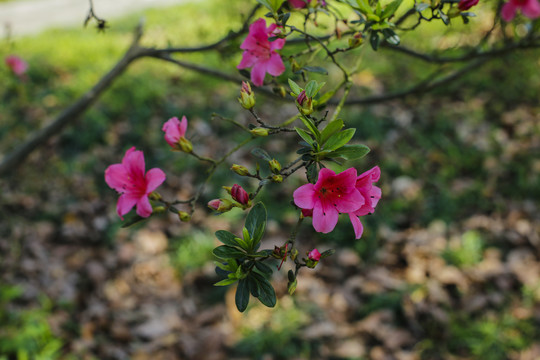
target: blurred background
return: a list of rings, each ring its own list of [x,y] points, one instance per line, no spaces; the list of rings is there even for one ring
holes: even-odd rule
[[[331,234],[316,234],[307,220],[300,230],[297,243],[302,254],[313,248],[338,250],[314,269],[301,271],[295,296],[287,295],[285,271],[275,272],[273,283],[279,298],[275,309],[266,308],[252,298],[247,312],[239,314],[234,304],[234,288],[217,288],[211,249],[219,244],[212,233],[222,228],[239,234],[245,214],[236,209],[222,216],[212,215],[203,204],[224,194],[220,186],[238,183],[253,192],[257,185],[229,171],[231,162],[254,168],[256,160],[248,151],[259,145],[284,164],[293,159],[299,140],[291,135],[255,142],[229,159],[206,190],[190,223],[180,223],[175,216],[162,215],[125,230],[116,214],[117,194],[104,183],[105,167],[118,162],[132,145],[144,151],[147,169],[160,166],[168,175],[160,193],[169,198],[188,199],[203,178],[206,167],[183,154],[170,152],[160,126],[170,117],[186,115],[189,120],[188,136],[200,154],[216,157],[244,138],[232,125],[211,116],[215,112],[247,125],[253,119],[236,102],[240,85],[201,75],[155,59],[142,59],[131,65],[83,116],[31,155],[25,162],[0,180],[0,359],[517,359],[540,359],[540,71],[540,50],[517,51],[491,61],[446,86],[433,91],[373,105],[347,107],[342,114],[347,127],[357,127],[355,141],[367,144],[372,150],[364,159],[346,164],[361,172],[380,165],[383,196],[374,214],[365,218],[363,238],[355,241],[352,226],[345,218]],[[255,1],[168,1],[130,1],[129,9],[112,2],[94,0],[94,11],[110,25],[100,33],[92,21],[83,29],[89,3],[65,0],[65,17],[59,0],[0,1],[1,59],[13,53],[29,63],[25,78],[16,78],[2,61],[0,68],[0,154],[6,155],[93,86],[122,56],[142,15],[145,19],[144,45],[161,47],[208,44],[239,28]],[[382,49],[375,53],[367,46],[352,52],[361,62],[361,71],[353,76],[355,96],[381,94],[406,88],[434,71],[444,71],[448,65],[434,65]],[[431,23],[401,37],[404,44],[420,50],[447,49],[477,42],[480,33],[489,29],[493,15],[489,4],[481,4],[467,28],[458,21],[452,27]],[[292,191],[306,181],[302,171],[280,185],[268,185],[261,194],[270,214],[263,249],[283,244],[297,220],[297,210],[290,204]],[[241,55],[224,51],[184,55],[177,58],[234,74]],[[256,106],[262,117],[276,124],[296,114],[295,104],[274,102],[259,95]],[[34,19],[29,10],[16,14],[17,6],[39,7],[44,11]]]

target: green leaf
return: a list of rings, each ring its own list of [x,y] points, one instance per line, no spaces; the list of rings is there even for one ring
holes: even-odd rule
[[[260,271],[263,273],[268,274],[272,274],[273,272],[273,271],[269,266],[265,264],[260,261],[256,261],[258,262],[255,262],[255,267]]]
[[[292,91],[295,95],[296,96],[298,96],[302,90],[302,88],[292,80],[290,79],[288,79],[288,82],[290,87]]]
[[[271,5],[272,9],[271,10],[275,12],[279,11],[278,10],[281,6],[285,0],[268,0]]]
[[[335,150],[343,146],[349,142],[352,138],[353,137],[356,130],[357,129],[351,128],[350,128],[343,131],[336,133],[329,138],[325,144],[324,149],[325,150],[331,150],[329,151]]]
[[[264,6],[268,9],[272,11],[273,10],[272,7],[271,3],[267,0],[255,0],[259,3]]]
[[[293,279],[295,280],[291,282],[289,280],[287,287],[287,288],[289,295],[293,295],[297,287],[297,279]]]
[[[318,179],[317,165],[318,164],[314,162],[309,165],[308,166],[306,170],[306,175],[309,182],[314,184],[315,183],[316,183]]]
[[[325,104],[326,102],[334,96],[336,91],[334,90],[324,93],[318,100],[314,101],[314,106],[317,106]]]
[[[237,259],[242,258],[246,256],[246,253],[236,248],[225,245],[223,245],[213,249],[213,254],[218,257],[222,259]]]
[[[376,51],[378,50],[379,45],[380,41],[380,37],[378,36],[378,32],[374,31],[372,31],[370,37],[370,44],[373,50]]]
[[[267,161],[271,161],[272,159],[268,153],[264,150],[260,148],[254,148],[251,152],[251,154],[259,158]]]
[[[313,146],[313,140],[309,134],[303,130],[297,127],[295,127],[296,132],[311,146]]]
[[[150,218],[145,218],[138,215],[134,215],[129,218],[126,219],[122,225],[121,228],[127,228],[144,221],[149,219]]]
[[[253,249],[256,245],[262,238],[264,234],[266,225],[267,215],[266,209],[262,202],[259,202],[252,208],[248,215],[246,219],[245,226],[247,229],[251,239],[251,246]]]
[[[328,75],[328,71],[324,68],[319,66],[304,66],[303,69],[309,72],[317,73],[321,74]]]
[[[261,275],[253,272],[249,274],[257,281],[259,287],[260,293],[258,298],[265,306],[270,307],[274,307],[276,304],[276,295],[274,289],[268,280]]]
[[[374,13],[368,1],[364,0],[357,0],[358,8],[362,13],[367,14],[372,14]]]
[[[260,293],[260,291],[258,283],[252,276],[248,276],[250,277],[247,277],[248,284],[250,291],[251,295],[257,298],[259,297]]]
[[[326,127],[322,130],[321,135],[321,145],[325,145],[324,144],[332,135],[341,130],[344,125],[343,121],[340,119],[339,119],[329,122]]]
[[[370,149],[366,146],[362,144],[353,144],[349,145],[346,145],[328,154],[328,157],[340,157],[346,160],[355,160],[363,157],[369,153]]]
[[[386,6],[382,13],[381,18],[381,19],[385,19],[391,17],[397,11],[401,4],[403,0],[395,0]]]
[[[384,37],[387,42],[393,45],[399,45],[400,41],[400,39],[399,37],[393,30],[389,29],[383,29],[382,32]]]
[[[214,264],[219,268],[225,271],[230,272],[236,272],[238,266],[235,260],[231,259],[230,260],[227,264],[222,263],[218,261],[214,261]]]
[[[335,252],[335,250],[334,249],[331,249],[327,250],[322,253],[321,254],[321,259],[328,257],[334,254]]]
[[[239,280],[236,279],[228,278],[226,279],[224,279],[214,284],[214,286],[226,286],[234,283]]]
[[[249,302],[249,298],[250,294],[249,287],[247,280],[248,279],[243,279],[239,281],[235,296],[235,301],[238,311],[243,312],[245,311]]]
[[[306,91],[306,95],[308,98],[312,98],[315,94],[315,90],[317,89],[318,85],[318,83],[314,80],[312,80],[307,83],[305,91]]]
[[[300,118],[303,123],[314,136],[318,143],[319,141],[320,143],[321,135],[319,131],[312,121],[307,118],[303,116],[300,117]]]
[[[430,5],[426,3],[420,3],[415,6],[415,10],[418,12],[423,12],[421,11],[425,10],[430,7]]]
[[[240,246],[240,245],[236,239],[235,241],[236,236],[233,234],[227,231],[223,230],[220,230],[216,231],[215,235],[218,239],[219,240],[226,245],[234,247],[236,246]]]

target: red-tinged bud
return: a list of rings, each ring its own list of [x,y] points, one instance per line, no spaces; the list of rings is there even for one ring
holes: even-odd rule
[[[240,98],[238,98],[239,103],[246,109],[250,109],[254,107],[255,103],[255,99],[254,94],[251,89],[251,87],[249,83],[243,81],[240,93]]]
[[[268,129],[259,127],[258,127],[255,128],[250,130],[250,133],[256,136],[259,136],[263,137],[264,136],[268,136],[269,132]]]
[[[248,169],[242,165],[234,164],[231,166],[231,170],[235,172],[237,174],[241,176],[246,176],[250,174]]]
[[[298,96],[296,100],[299,111],[304,115],[310,115],[313,111],[313,105],[312,98],[307,98],[306,94],[304,89]]]
[[[317,249],[316,248],[314,249],[308,253],[308,259],[315,261],[319,261],[321,257],[321,255]]]
[[[364,40],[362,34],[363,33],[358,32],[351,38],[349,38],[349,47],[351,48],[355,48],[363,44]]]
[[[208,205],[210,208],[218,212],[226,212],[230,210],[234,207],[234,205],[230,200],[224,199],[214,199],[209,202]]]
[[[247,205],[249,202],[249,196],[247,192],[239,185],[238,184],[234,184],[231,189],[231,195],[234,200],[243,205]]]
[[[268,162],[271,171],[275,174],[279,174],[282,168],[280,163],[275,159],[272,160]]]

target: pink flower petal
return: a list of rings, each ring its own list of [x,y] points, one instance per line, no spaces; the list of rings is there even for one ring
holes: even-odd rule
[[[266,62],[266,68],[267,72],[273,76],[278,76],[282,74],[285,70],[285,68],[284,64],[280,55],[274,52],[270,55],[270,59]]]
[[[251,73],[251,80],[255,86],[262,86],[264,83],[264,79],[266,71],[266,63],[258,62],[253,67]]]
[[[355,237],[356,239],[360,239],[363,233],[363,226],[359,218],[353,214],[349,214],[349,216],[355,232]]]
[[[139,216],[144,217],[149,217],[152,213],[153,210],[151,204],[150,204],[148,196],[145,195],[138,199],[136,212]]]
[[[339,197],[334,199],[337,210],[342,213],[346,213],[353,212],[359,209],[365,202],[364,196],[362,196],[360,192],[356,189],[344,196]]]
[[[180,133],[180,137],[185,137],[185,134],[187,130],[188,122],[186,116],[183,116],[181,121],[180,124],[179,129]]]
[[[284,39],[279,39],[279,38],[271,42],[270,43],[270,50],[272,51],[282,49],[285,44],[286,40]]]
[[[153,168],[147,172],[145,178],[147,185],[146,190],[146,194],[147,194],[153,191],[158,187],[165,181],[166,177],[165,173],[160,169],[158,168]]]
[[[126,168],[130,176],[134,176],[140,178],[144,177],[145,168],[145,164],[143,152],[135,150],[135,147],[131,147],[126,153],[122,161],[122,163]]]
[[[130,212],[130,211],[133,207],[138,202],[139,198],[135,195],[130,193],[126,193],[126,194],[121,195],[119,199],[118,198],[117,208],[117,212],[118,214],[121,218],[123,221],[123,215],[124,215]]]
[[[527,0],[521,9],[523,15],[531,19],[535,19],[539,17],[540,17],[540,3],[536,0]]]
[[[509,2],[504,4],[501,10],[501,16],[506,22],[510,22],[515,16],[517,8],[515,4],[511,1]]]
[[[334,183],[339,183],[339,187],[344,191],[347,192],[352,191],[356,184],[357,177],[357,173],[356,169],[352,168],[350,168],[336,175],[335,180],[334,178]]]
[[[177,117],[173,117],[163,124],[162,131],[166,132],[165,133],[164,137],[168,144],[172,147],[174,147],[177,143],[181,136],[181,132],[180,130],[181,124]]]
[[[321,201],[316,203],[313,210],[313,219],[312,221],[314,228],[317,232],[328,233],[332,231],[335,227],[338,221],[339,214],[335,207],[331,204],[325,201]]]
[[[306,209],[313,209],[315,203],[316,195],[313,184],[305,184],[294,191],[293,196],[294,202],[299,208]]]
[[[109,187],[121,193],[125,192],[126,185],[129,181],[129,175],[124,165],[120,164],[114,164],[110,166],[105,170],[105,180]]]
[[[335,173],[331,170],[327,168],[324,168],[320,170],[318,175],[318,179],[315,185],[315,191],[319,191],[324,183],[326,183],[328,179],[335,176]]]

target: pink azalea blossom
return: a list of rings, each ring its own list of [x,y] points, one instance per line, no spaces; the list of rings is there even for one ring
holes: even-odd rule
[[[238,184],[234,184],[231,189],[231,195],[233,199],[243,205],[244,205],[248,204],[249,200],[249,196],[247,192],[239,185]]]
[[[364,205],[364,198],[356,186],[357,171],[353,168],[348,169],[338,174],[329,169],[324,168],[320,170],[316,184],[305,184],[294,191],[293,196],[295,204],[302,209],[313,209],[313,225],[316,231],[326,233],[331,232],[334,228],[338,221],[339,213],[348,213],[356,211]]]
[[[164,123],[162,129],[165,133],[165,139],[170,146],[174,148],[178,148],[178,143],[180,139],[185,137],[186,132],[188,124],[186,116],[183,116],[180,122],[177,117],[170,118],[167,122]]]
[[[540,2],[537,0],[511,0],[504,4],[501,10],[501,15],[504,20],[508,22],[512,20],[515,16],[518,9],[523,13],[523,15],[531,19],[535,19],[540,17]]]
[[[308,253],[308,259],[315,261],[319,261],[321,256],[321,255],[317,249],[316,248],[314,249]]]
[[[356,239],[358,239],[362,236],[363,230],[363,225],[358,217],[373,213],[378,202],[381,197],[381,189],[373,184],[379,180],[380,176],[380,168],[376,166],[357,177],[356,184],[356,189],[361,193],[365,200],[365,203],[360,208],[353,212],[349,213],[349,216],[355,232]]]
[[[5,58],[5,62],[6,64],[14,74],[20,77],[21,76],[25,74],[28,68],[28,64],[21,58],[17,56],[13,55],[10,55]]]
[[[460,3],[459,1],[458,6],[459,10],[464,11],[469,9],[474,6],[478,4],[479,0],[460,0]]]
[[[132,146],[126,153],[121,164],[114,164],[108,167],[105,172],[105,181],[111,188],[122,194],[119,199],[117,205],[117,213],[122,218],[126,214],[136,205],[136,213],[142,217],[149,217],[152,212],[152,207],[147,196],[165,181],[166,177],[165,173],[159,168],[154,168],[150,170],[145,174],[145,163],[144,156],[142,151],[137,151]]]
[[[260,18],[250,25],[249,34],[239,48],[244,50],[241,62],[237,67],[239,69],[252,68],[251,73],[251,80],[255,86],[262,86],[264,82],[264,77],[267,72],[273,76],[277,76],[281,74],[285,71],[285,67],[280,55],[275,51],[283,48],[286,39],[277,39],[271,42],[267,39],[275,34],[277,25],[273,24],[266,28],[266,23],[264,19]]]
[[[307,5],[306,1],[302,0],[288,0],[289,4],[293,7],[298,9],[303,8],[305,8]]]

